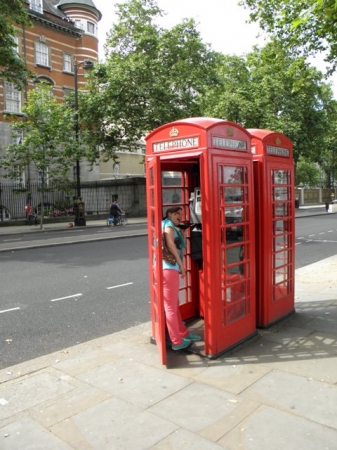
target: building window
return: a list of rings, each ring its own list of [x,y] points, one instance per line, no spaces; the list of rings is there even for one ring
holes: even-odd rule
[[[96,29],[95,24],[91,22],[88,21],[87,24],[87,32],[91,34],[97,34],[95,33]]]
[[[23,140],[24,135],[22,130],[12,129],[12,133],[11,142],[13,144],[21,144]]]
[[[5,111],[13,113],[21,113],[21,92],[18,88],[14,83],[6,82],[5,83]]]
[[[14,186],[15,189],[23,189],[25,186],[25,173],[21,170],[19,166],[15,166],[17,167],[14,167],[14,174],[13,178]]]
[[[78,28],[84,30],[84,26],[82,21],[78,19],[75,19],[75,24],[76,28]]]
[[[33,10],[42,14],[43,12],[43,0],[30,0],[30,8]]]
[[[49,49],[48,45],[47,45],[42,42],[36,42],[35,45],[35,61],[37,65],[45,66],[49,67]]]
[[[38,185],[41,186],[48,186],[49,184],[49,167],[47,167],[46,170],[38,170]]]
[[[63,56],[63,71],[73,73],[73,58],[72,54],[66,53],[64,53]]]

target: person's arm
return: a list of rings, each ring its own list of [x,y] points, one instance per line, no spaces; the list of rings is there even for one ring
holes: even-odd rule
[[[165,237],[167,246],[170,251],[174,256],[179,266],[182,278],[184,278],[186,274],[185,273],[183,262],[180,257],[179,251],[178,250],[174,242],[174,229],[171,227],[167,226],[164,230]]]

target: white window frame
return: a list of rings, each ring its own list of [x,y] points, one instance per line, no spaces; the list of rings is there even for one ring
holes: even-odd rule
[[[12,83],[5,81],[4,85],[5,89],[5,111],[13,113],[21,113],[21,99],[22,93],[14,83]]]
[[[80,29],[84,30],[84,25],[83,21],[79,19],[75,19],[75,24],[76,28],[80,28]]]
[[[96,27],[95,23],[91,22],[92,21],[87,21],[87,33],[94,35],[96,35]],[[91,31],[90,29],[91,27]]]
[[[30,0],[30,8],[33,10],[42,14],[43,12],[43,0]]]
[[[70,53],[63,52],[63,71],[65,72],[72,73],[74,72],[73,61],[73,55]]]
[[[50,67],[49,59],[49,46],[43,42],[37,41],[35,43],[35,61],[36,65],[48,67]]]

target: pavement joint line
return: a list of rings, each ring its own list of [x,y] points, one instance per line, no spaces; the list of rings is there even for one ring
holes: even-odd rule
[[[90,242],[109,240],[130,238],[144,236],[148,235],[147,231],[145,232],[139,232],[136,234],[119,235],[93,238],[91,238],[84,240],[83,239],[74,241],[65,241],[54,243],[50,242],[45,244],[43,243],[38,243],[22,247],[13,247],[5,249],[0,248],[0,253],[7,252],[24,250],[38,248],[50,247],[66,245],[79,244]]]

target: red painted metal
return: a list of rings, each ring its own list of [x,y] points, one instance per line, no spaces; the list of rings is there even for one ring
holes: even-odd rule
[[[257,260],[256,264],[257,276],[257,327],[267,327],[294,312],[295,254],[295,212],[293,148],[292,143],[285,135],[267,130],[249,129],[252,139],[252,147],[254,163],[254,182],[256,206],[256,224]]]

